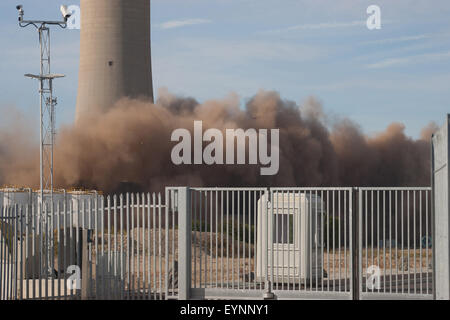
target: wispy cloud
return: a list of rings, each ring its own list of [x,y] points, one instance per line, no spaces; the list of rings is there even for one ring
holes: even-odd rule
[[[395,58],[391,58],[385,59],[375,63],[367,65],[368,68],[373,69],[378,69],[399,66],[413,64],[432,62],[450,58],[450,51],[446,52],[430,53],[405,57]]]
[[[361,42],[360,44],[364,45],[377,44],[385,44],[400,43],[414,41],[422,40],[431,38],[431,35],[427,35],[423,34],[421,35],[407,36],[394,38],[382,39],[370,41]]]
[[[181,49],[177,51],[184,57],[177,56],[175,59],[185,61],[191,61],[200,58],[202,64],[206,64],[207,61],[211,61],[212,65],[217,65],[217,61],[221,61],[222,64],[229,64],[233,65],[242,63],[247,64],[250,62],[262,61],[281,62],[299,62],[320,59],[332,52],[330,48],[322,48],[317,46],[298,43],[273,41],[257,40],[222,39],[202,38],[194,37],[188,38],[184,37],[176,40],[176,46]],[[168,51],[166,54],[173,51],[172,48],[173,44],[168,48],[164,48],[160,47],[160,51],[164,49]]]
[[[207,24],[212,22],[211,20],[205,19],[185,19],[183,20],[173,20],[162,23],[158,25],[161,29],[170,29],[182,27],[187,26],[202,24]]]
[[[317,30],[326,29],[345,28],[358,26],[362,26],[366,25],[366,21],[352,21],[348,22],[336,22],[326,23],[308,24],[296,25],[284,28],[271,30],[264,32],[267,33],[273,33],[271,34],[290,32],[300,30]]]

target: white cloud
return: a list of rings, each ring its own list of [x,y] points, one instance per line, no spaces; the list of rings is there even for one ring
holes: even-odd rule
[[[212,21],[207,19],[187,19],[183,20],[173,20],[162,23],[158,26],[162,29],[169,29],[176,28],[193,25],[203,24],[212,23]]]

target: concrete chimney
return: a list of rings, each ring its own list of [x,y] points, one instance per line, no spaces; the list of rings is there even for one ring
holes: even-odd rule
[[[77,122],[84,118],[98,115],[110,108],[122,97],[145,98],[153,101],[153,93],[151,63],[150,25],[150,0],[81,0],[81,31],[79,76],[76,118]]]

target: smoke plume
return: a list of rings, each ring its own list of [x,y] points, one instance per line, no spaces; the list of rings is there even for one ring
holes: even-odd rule
[[[55,186],[63,188],[73,187],[102,190],[107,193],[123,191],[123,185],[131,185],[138,191],[162,191],[164,186],[174,185],[205,186],[424,186],[430,185],[430,137],[437,127],[433,123],[424,128],[420,139],[415,140],[405,135],[403,124],[393,122],[384,132],[369,137],[365,136],[360,127],[349,119],[330,120],[325,117],[319,102],[312,97],[301,105],[282,99],[277,92],[261,91],[247,102],[245,108],[241,110],[239,96],[232,94],[221,100],[212,100],[200,103],[191,98],[177,97],[162,89],[156,104],[138,100],[123,99],[107,112],[78,121],[76,125],[63,127],[58,134],[55,156]],[[260,176],[260,166],[251,165],[173,165],[171,159],[171,151],[175,143],[170,141],[172,131],[179,128],[186,128],[192,132],[194,120],[203,120],[203,131],[213,127],[222,130],[237,128],[280,129],[280,169],[277,176]],[[24,124],[22,119],[15,119],[11,126],[0,131],[0,185],[30,186],[37,187],[39,175],[39,151],[23,132]]]

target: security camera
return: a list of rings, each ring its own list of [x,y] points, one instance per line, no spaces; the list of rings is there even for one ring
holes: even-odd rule
[[[19,21],[20,23],[23,19],[24,13],[23,6],[21,5],[17,5],[16,8],[18,10],[19,14]]]
[[[60,8],[62,14],[65,20],[66,20],[71,17],[72,14],[69,11],[66,5],[62,5]]]
[[[24,13],[23,6],[21,5],[17,5],[16,8],[19,12],[19,15],[23,15]]]

